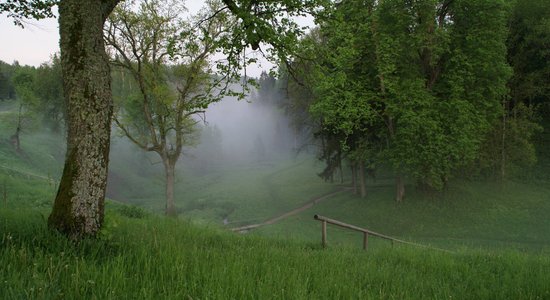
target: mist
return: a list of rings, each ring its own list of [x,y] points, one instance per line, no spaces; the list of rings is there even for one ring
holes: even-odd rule
[[[200,135],[197,146],[187,148],[184,152],[183,163],[197,170],[240,164],[252,163],[263,164],[273,164],[277,161],[290,158],[293,154],[293,144],[294,136],[287,118],[281,109],[274,104],[263,99],[256,92],[240,102],[228,97],[219,102],[212,105],[206,110],[204,122],[199,125]]]
[[[186,143],[176,167],[176,198],[181,213],[189,212],[189,204],[197,200],[189,191],[195,181],[205,176],[220,176],[225,171],[232,172],[239,169],[256,169],[268,172],[277,168],[282,164],[294,160],[296,156],[296,138],[290,122],[281,105],[282,95],[281,90],[273,85],[271,89],[252,90],[243,100],[238,100],[234,97],[225,97],[221,101],[211,104],[203,114],[193,116],[197,122],[192,133],[185,136]],[[108,180],[107,196],[118,201],[135,204],[158,211],[164,203],[165,190],[165,178],[164,169],[160,158],[156,152],[145,152],[122,135],[118,128],[113,127],[113,132],[110,156],[111,165]],[[220,195],[208,199],[206,206],[215,206]]]

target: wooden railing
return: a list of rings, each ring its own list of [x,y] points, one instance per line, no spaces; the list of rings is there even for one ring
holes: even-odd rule
[[[373,231],[348,224],[332,219],[319,215],[315,215],[314,219],[322,222],[322,246],[326,248],[327,242],[327,233],[326,229],[328,224],[335,225],[344,228],[356,231],[363,233],[363,249],[366,250],[368,249],[368,242],[369,236],[373,236],[381,238],[390,241],[392,245],[396,243],[406,244],[430,249],[448,252],[453,252],[448,250],[437,248],[415,243],[410,242],[398,239],[382,234]]]

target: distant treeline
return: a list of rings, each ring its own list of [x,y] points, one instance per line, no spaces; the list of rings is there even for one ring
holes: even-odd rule
[[[16,101],[19,108],[19,119],[26,118],[30,115],[34,118],[42,120],[48,127],[58,130],[62,127],[65,117],[65,104],[63,98],[63,85],[59,57],[54,55],[50,61],[42,64],[38,67],[28,66],[22,66],[16,61],[10,64],[0,61],[0,103],[5,103],[9,101]]]

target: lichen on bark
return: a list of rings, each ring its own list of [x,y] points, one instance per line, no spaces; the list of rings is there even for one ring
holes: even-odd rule
[[[48,220],[49,226],[76,240],[97,234],[102,225],[104,213],[104,202],[109,155],[112,102],[109,65],[103,42],[103,26],[106,17],[119,0],[91,0],[84,5],[79,0],[64,0],[59,3],[59,16],[61,60],[65,98],[67,102],[67,151],[65,164],[60,184],[51,215]]]

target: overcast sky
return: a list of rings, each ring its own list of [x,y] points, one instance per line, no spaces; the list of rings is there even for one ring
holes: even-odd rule
[[[23,65],[30,65],[37,66],[44,62],[47,62],[53,54],[59,51],[59,39],[57,19],[47,19],[38,21],[34,20],[28,20],[24,29],[14,25],[12,20],[7,18],[5,14],[0,14],[0,36],[3,40],[0,44],[0,60],[11,64],[16,60]],[[258,77],[262,70],[268,70],[273,66],[264,60],[260,61],[261,65],[250,66],[247,70],[247,75]],[[190,12],[195,12],[200,9],[204,1],[194,0],[186,1],[186,5]],[[311,20],[304,19],[298,21],[302,25],[308,25],[313,24]]]
[[[0,17],[0,35],[2,38],[0,45],[0,60],[11,64],[15,59],[24,65],[37,65],[49,60],[51,54],[59,51],[59,47],[58,43],[59,39],[57,19],[50,19],[38,21],[33,20],[28,22],[24,29],[14,25],[12,20],[7,18],[4,13]]]

